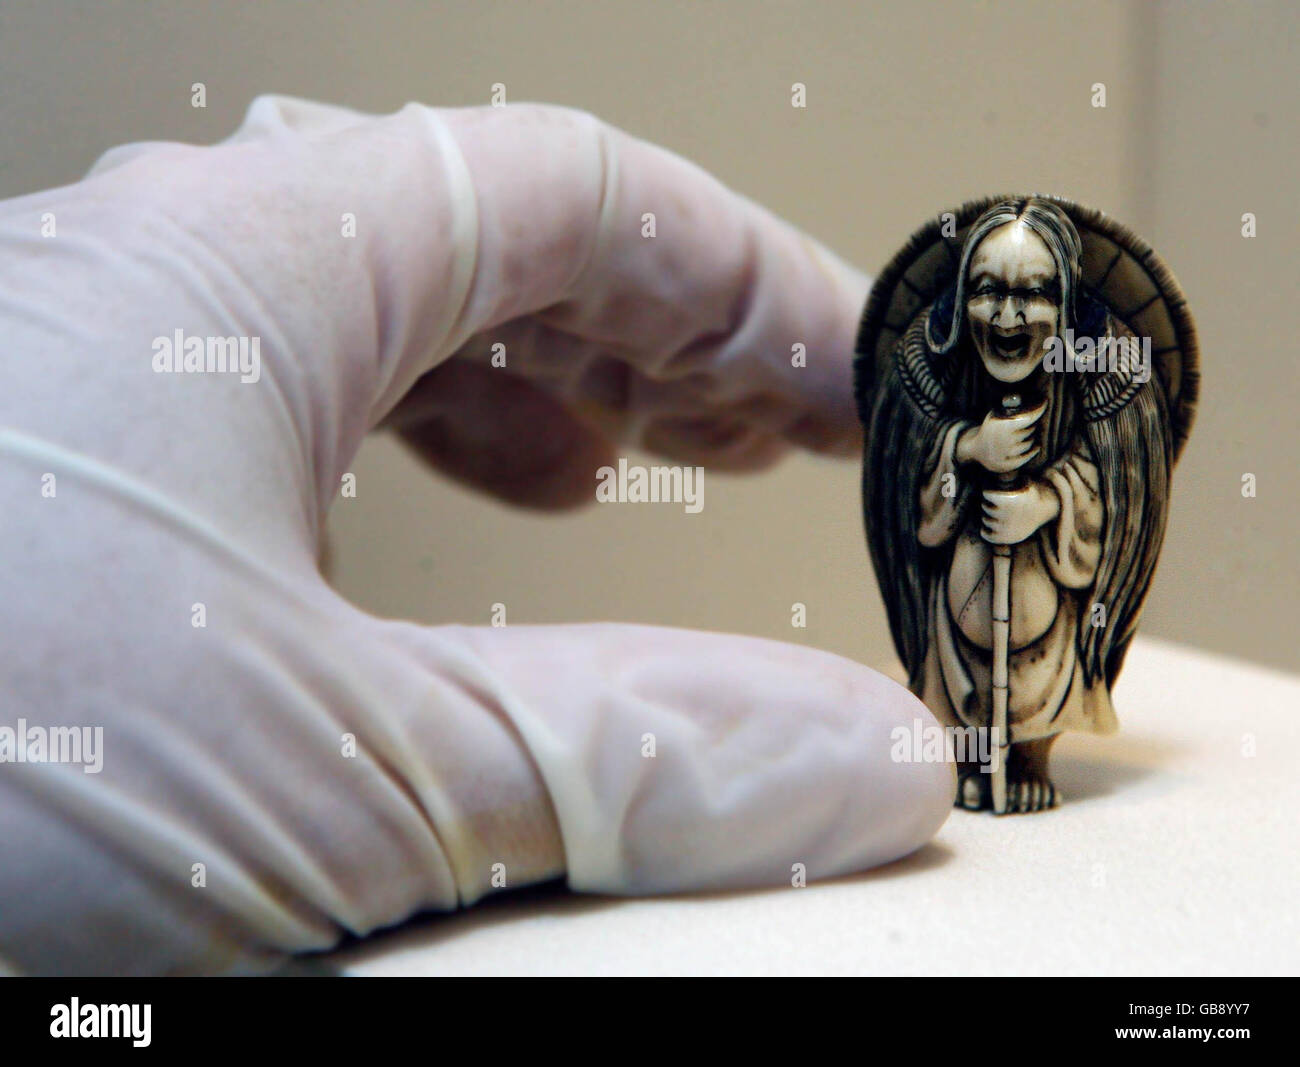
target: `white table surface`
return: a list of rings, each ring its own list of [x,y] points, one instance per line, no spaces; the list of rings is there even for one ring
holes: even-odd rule
[[[955,811],[929,846],[885,868],[805,888],[634,900],[582,897],[559,891],[525,893],[450,916],[433,916],[320,959],[326,967],[351,975],[830,974],[940,975],[1059,974],[1114,975],[1297,974],[1300,966],[1300,677],[1141,637],[1131,651],[1115,695],[1122,733],[1108,738],[1069,734],[1056,743],[1053,760],[1056,782],[1068,796],[1064,807],[1044,814],[1001,818]]]

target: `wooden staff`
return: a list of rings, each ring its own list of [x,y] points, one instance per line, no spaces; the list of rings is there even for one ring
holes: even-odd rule
[[[1007,760],[1010,748],[1008,723],[1010,604],[1012,545],[999,544],[992,547],[993,586],[991,609],[992,639],[992,707],[991,726],[995,745],[992,751],[991,789],[993,809],[996,814],[1004,814],[1007,809]],[[1002,416],[1007,417],[1017,414],[1023,405],[1019,394],[1009,393],[1002,398]],[[1014,488],[1019,475],[1013,472],[999,475],[998,480],[1004,489]]]

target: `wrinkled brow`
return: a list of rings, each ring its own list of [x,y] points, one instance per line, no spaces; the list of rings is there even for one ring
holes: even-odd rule
[[[977,285],[987,280],[997,282],[1014,283],[1016,287],[1031,287],[1040,286],[1045,287],[1056,280],[1057,274],[1055,269],[1048,271],[1036,270],[1026,275],[1021,276],[1012,263],[1012,268],[1005,276],[995,272],[991,267],[982,265],[970,272],[968,280],[971,285]]]

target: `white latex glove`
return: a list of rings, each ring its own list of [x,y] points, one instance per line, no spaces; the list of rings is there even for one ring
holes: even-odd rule
[[[905,690],[862,666],[818,651],[741,637],[618,625],[470,630],[373,619],[335,595],[315,565],[323,518],[365,433],[389,416],[434,466],[517,503],[560,507],[593,498],[596,467],[615,456],[610,434],[713,469],[764,466],[791,443],[851,454],[857,442],[848,359],[866,282],[829,253],[682,160],[570,110],[528,106],[441,111],[413,105],[382,119],[287,99],[259,98],[236,137],[219,146],[139,145],[111,151],[82,183],[0,204],[0,694],[0,726],[103,726],[102,771],[70,764],[0,763],[0,954],[10,969],[44,972],[254,971],[432,909],[454,909],[490,892],[496,863],[511,887],[563,875],[574,890],[625,894],[790,883],[797,863],[811,882],[898,858],[929,839],[951,810],[953,767],[891,762],[891,729],[933,719]],[[184,335],[260,337],[261,375],[154,373],[153,339]],[[507,345],[508,371],[487,362],[496,341]],[[807,345],[807,368],[791,367],[793,343]],[[643,213],[656,214],[656,237],[642,238]]]

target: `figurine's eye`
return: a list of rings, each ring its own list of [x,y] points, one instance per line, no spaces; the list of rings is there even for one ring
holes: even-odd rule
[[[1056,299],[1055,290],[1049,286],[1036,286],[1025,288],[1012,289],[1010,294],[1018,300],[1026,302],[1048,299]]]

